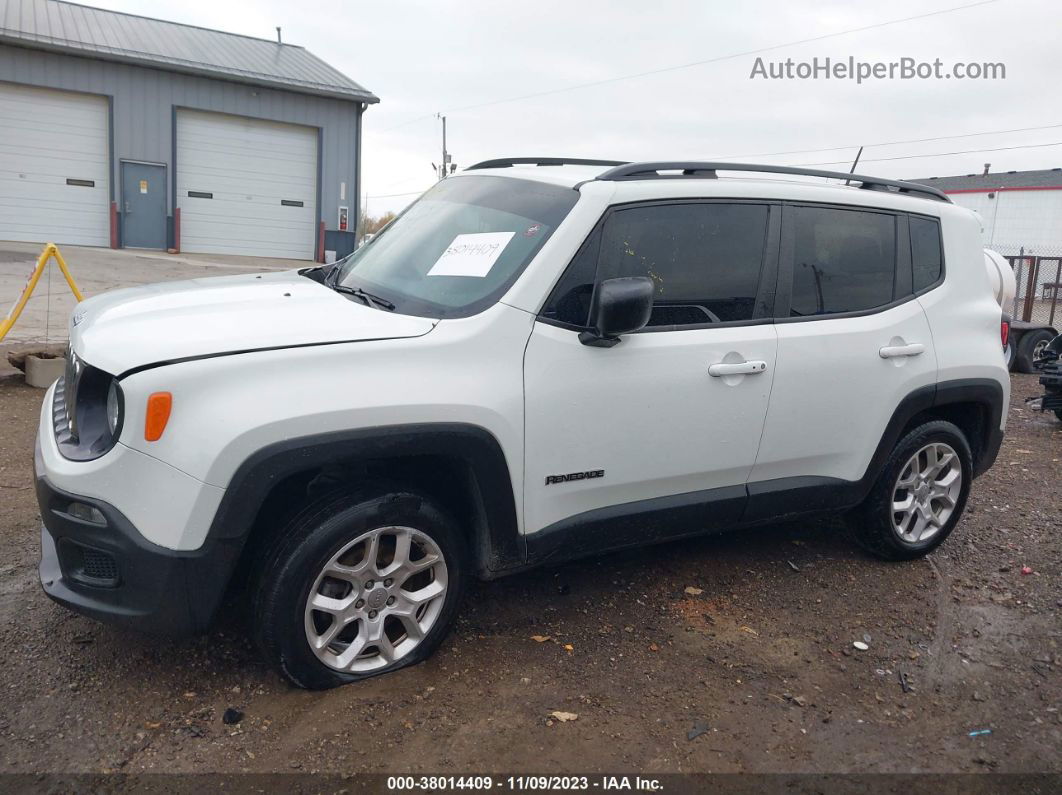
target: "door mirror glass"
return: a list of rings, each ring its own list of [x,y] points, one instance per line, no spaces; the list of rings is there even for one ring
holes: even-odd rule
[[[580,333],[579,339],[582,344],[599,347],[611,347],[618,343],[621,335],[637,331],[646,326],[650,318],[653,304],[654,283],[651,278],[642,276],[607,279],[598,284],[593,296],[590,311],[590,329]]]

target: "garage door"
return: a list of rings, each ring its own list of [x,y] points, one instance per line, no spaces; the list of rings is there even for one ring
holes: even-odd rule
[[[181,210],[181,250],[191,252],[222,253],[305,259],[313,259],[316,237],[317,130],[310,128],[205,112],[179,111],[177,119],[177,205]]]
[[[0,83],[0,240],[65,243],[106,247],[110,242],[109,144],[109,110],[106,98]]]

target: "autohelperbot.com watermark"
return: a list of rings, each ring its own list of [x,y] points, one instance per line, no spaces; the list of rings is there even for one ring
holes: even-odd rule
[[[1006,65],[1001,62],[945,62],[941,59],[923,60],[911,57],[903,57],[889,61],[869,61],[856,59],[853,55],[843,58],[817,57],[807,60],[798,60],[791,58],[775,61],[766,61],[761,57],[756,58],[749,75],[750,79],[779,80],[853,80],[858,84],[878,80],[1006,80]]]

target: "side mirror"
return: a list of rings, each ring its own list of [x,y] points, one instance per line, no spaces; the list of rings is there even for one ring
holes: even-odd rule
[[[579,333],[579,341],[585,345],[597,347],[612,347],[620,341],[619,336],[642,329],[649,321],[652,309],[655,285],[651,278],[642,276],[606,279],[600,283],[594,293],[590,310],[590,330]]]

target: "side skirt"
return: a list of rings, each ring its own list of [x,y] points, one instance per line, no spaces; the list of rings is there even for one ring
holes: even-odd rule
[[[586,512],[563,520],[527,536],[527,567],[550,563],[557,563],[611,551],[715,533],[807,515],[833,511],[857,503],[851,502],[858,489],[858,483],[826,478],[790,478],[762,483],[719,488],[633,502]]]

